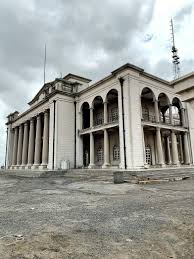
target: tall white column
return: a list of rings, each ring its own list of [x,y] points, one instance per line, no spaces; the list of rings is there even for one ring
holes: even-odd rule
[[[160,122],[160,118],[158,106],[158,100],[155,99],[154,101],[155,113],[156,122],[159,123]]]
[[[41,139],[42,141],[41,136],[41,117],[39,114],[37,117],[36,131],[35,144],[34,164],[35,167],[39,165],[40,165],[41,157]]]
[[[180,163],[183,164],[184,162],[183,148],[182,137],[181,133],[180,135],[179,133],[179,138],[180,152],[181,159]]]
[[[160,128],[157,127],[156,130],[156,136],[157,148],[158,160],[158,164],[160,165],[164,165],[164,161],[163,150],[161,138],[161,135]]]
[[[16,165],[17,163],[17,156],[18,142],[18,132],[19,128],[17,127],[15,127],[14,132],[14,141],[13,150],[12,161],[12,165]]]
[[[180,112],[181,116],[181,125],[184,127],[186,127],[186,123],[185,114],[185,109],[183,108],[182,107]]]
[[[171,154],[170,145],[170,138],[171,137],[167,136],[167,154],[168,164],[172,164]]]
[[[102,167],[103,168],[108,168],[106,167],[110,166],[110,162],[109,149],[109,138],[107,130],[108,129],[104,129],[104,163]]]
[[[48,159],[49,143],[49,115],[48,111],[49,110],[45,111],[44,116],[44,125],[43,136],[43,140],[42,157],[42,165],[45,166],[48,164]]]
[[[94,138],[93,133],[90,133],[90,163],[88,167],[89,168],[94,168],[95,164],[94,163]]]
[[[169,118],[170,124],[174,125],[173,124],[173,118],[172,109],[172,105],[170,103],[169,108]]]
[[[94,126],[93,123],[93,107],[91,107],[90,110],[90,128]]]
[[[23,126],[22,123],[19,127],[19,135],[18,144],[17,159],[17,165],[21,165],[22,161],[22,154],[23,140]]]
[[[107,124],[108,122],[108,103],[106,102],[104,102],[104,124]]]
[[[191,163],[190,158],[189,150],[188,139],[188,134],[186,131],[184,134],[184,160],[185,164],[190,164]]]
[[[82,111],[79,112],[80,124],[80,130],[84,129],[83,128],[83,118],[81,117],[83,117],[82,113],[83,115]]]
[[[35,126],[34,124],[35,122],[33,117],[30,121],[29,139],[28,155],[28,166],[32,166],[34,161],[34,157],[35,141]]]
[[[26,165],[27,163],[28,148],[29,134],[28,126],[28,122],[25,122],[24,125],[24,135],[23,144],[22,159],[22,165]]]
[[[177,140],[176,135],[174,130],[172,130],[171,133],[172,151],[172,162],[174,165],[178,165],[179,163],[178,155]]]

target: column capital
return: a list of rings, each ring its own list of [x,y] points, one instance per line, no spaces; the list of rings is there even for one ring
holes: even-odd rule
[[[41,119],[41,115],[39,113],[36,117],[37,120],[40,120]]]
[[[95,108],[93,107],[88,108],[91,110],[92,110]]]
[[[156,127],[156,130],[159,131],[160,131],[161,128],[160,127]]]
[[[32,124],[33,124],[35,120],[35,117],[31,117],[29,120],[31,125]]]
[[[48,115],[49,111],[49,109],[45,109],[44,112],[45,115]]]
[[[24,124],[25,127],[28,126],[28,121],[25,121]]]
[[[108,104],[108,101],[107,100],[102,103],[104,104]]]
[[[21,124],[17,127],[19,127],[20,130],[23,126],[23,124]]]

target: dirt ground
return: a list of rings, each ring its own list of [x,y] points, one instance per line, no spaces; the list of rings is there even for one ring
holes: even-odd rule
[[[125,183],[120,185],[115,185],[111,182],[104,182],[89,180],[80,181],[62,177],[36,178],[21,178],[7,177],[0,175],[0,259],[56,259],[67,258],[76,259],[105,258],[128,259],[144,258],[148,259],[169,258],[194,258],[194,179],[158,184],[141,185]]]

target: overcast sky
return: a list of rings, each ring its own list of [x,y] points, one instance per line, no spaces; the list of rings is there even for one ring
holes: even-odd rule
[[[48,81],[71,72],[91,79],[95,81],[108,74],[113,70],[127,62],[140,66],[149,72],[165,79],[173,79],[171,60],[171,53],[170,18],[174,19],[175,35],[175,40],[181,60],[181,73],[185,74],[194,70],[194,35],[193,31],[194,25],[194,0],[105,0],[101,1],[97,0],[45,0],[0,0],[0,125],[0,165],[4,163],[6,132],[5,122],[7,114],[17,110],[21,112],[27,108],[27,104],[42,86],[43,82],[44,43],[47,43],[47,61],[46,80]]]

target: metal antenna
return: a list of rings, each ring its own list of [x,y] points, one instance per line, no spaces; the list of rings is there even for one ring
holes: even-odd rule
[[[45,81],[46,67],[46,45],[45,43],[45,47],[44,60],[44,83],[45,85]]]
[[[173,20],[171,18],[170,24],[171,28],[172,40],[172,55],[173,53],[172,57],[173,69],[174,75],[174,79],[176,79],[180,77],[180,68],[179,63],[180,65],[180,59],[178,55],[178,50],[175,46],[174,28],[173,24]]]

